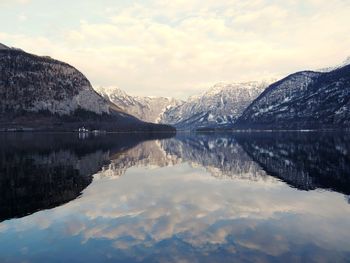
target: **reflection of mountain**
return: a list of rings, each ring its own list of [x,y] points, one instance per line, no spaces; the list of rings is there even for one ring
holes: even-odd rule
[[[202,135],[191,135],[189,136],[179,136],[174,139],[163,141],[162,146],[166,153],[171,156],[177,156],[177,158],[190,163],[193,165],[199,165],[205,167],[212,176],[219,178],[231,178],[238,177],[252,180],[267,179],[267,177],[263,170],[249,157],[231,135],[210,136]]]
[[[217,178],[231,178],[246,179],[255,181],[259,180],[270,181],[275,177],[286,182],[292,186],[304,190],[310,190],[318,188],[329,189],[348,194],[350,193],[350,159],[348,155],[350,148],[350,137],[338,134],[280,133],[238,133],[234,134],[216,134],[209,135],[181,134],[174,138],[161,141],[149,141],[142,143],[127,151],[111,157],[111,163],[103,169],[99,176],[122,176],[128,168],[135,166],[153,166],[162,167],[187,162],[193,166],[203,167],[213,176]]]
[[[329,189],[347,194],[350,194],[350,158],[349,154],[350,148],[350,136],[342,134],[298,133],[253,133],[249,135],[236,136],[243,149],[269,174],[282,180],[299,189],[308,190],[319,188]]]
[[[163,167],[173,165],[179,162],[176,157],[168,155],[161,147],[160,141],[152,140],[154,141],[147,141],[143,142],[132,148],[126,151],[120,152],[114,155],[110,156],[111,160],[109,164],[104,166],[101,172],[98,173],[96,177],[118,177],[124,175],[127,169],[131,167],[138,166],[153,167],[151,166],[159,167]]]
[[[111,156],[111,161],[109,165],[104,166],[101,172],[96,175],[100,177],[118,177],[123,175],[128,168],[136,166],[153,167],[161,167],[170,166],[184,162],[188,162],[193,166],[198,166],[205,167],[208,172],[213,176],[217,178],[237,178],[255,180],[267,179],[272,177],[266,176],[265,172],[253,161],[250,158],[232,137],[228,136],[225,137],[209,136],[184,135],[186,136],[179,136],[175,138],[161,141],[149,141],[141,143],[127,151]]]
[[[141,141],[156,135],[128,135],[104,136],[79,140],[76,135],[68,134],[56,135],[52,134],[40,135],[32,134],[2,134],[0,137],[1,148],[0,149],[0,220],[15,217],[20,217],[34,212],[43,209],[51,208],[74,199],[80,195],[81,191],[91,183],[92,179],[92,175],[98,172],[104,164],[108,163],[112,156],[116,153],[134,146]]]

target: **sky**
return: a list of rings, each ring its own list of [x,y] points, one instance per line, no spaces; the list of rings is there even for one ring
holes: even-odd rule
[[[128,1],[123,0],[0,0],[0,43],[40,55],[47,55],[71,64],[85,74],[94,87],[119,87],[131,95],[160,96],[185,98],[203,91],[218,82],[239,82],[280,78],[296,71],[307,69],[316,69],[339,64],[350,55],[350,0],[252,0],[248,1],[236,0],[175,0],[171,1],[159,0]]]

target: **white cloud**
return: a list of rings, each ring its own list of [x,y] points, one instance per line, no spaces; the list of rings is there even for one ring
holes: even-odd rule
[[[279,3],[270,3],[264,0],[248,1],[227,1],[221,2],[209,0],[203,1],[153,1],[150,5],[133,4],[122,9],[106,8],[106,22],[91,22],[91,19],[83,18],[78,27],[60,33],[55,40],[49,36],[35,37],[28,35],[9,35],[1,40],[35,53],[46,54],[67,61],[83,71],[95,85],[110,86],[118,86],[133,94],[148,95],[159,95],[185,97],[220,81],[243,81],[282,76],[297,70],[322,67],[338,63],[350,53],[350,25],[348,16],[350,9],[350,4],[341,0],[326,1],[316,0],[300,1],[290,0]]]
[[[0,6],[2,5],[7,6],[15,4],[16,5],[25,5],[30,3],[32,1],[30,0],[1,0],[0,2]]]
[[[21,14],[17,16],[18,20],[21,22],[23,22],[27,20],[27,16],[23,14]]]

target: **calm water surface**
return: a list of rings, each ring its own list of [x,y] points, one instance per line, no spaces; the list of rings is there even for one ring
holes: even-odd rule
[[[335,133],[251,133],[204,135],[180,134],[172,138],[155,139],[141,134],[125,135],[78,136],[78,134],[19,134],[0,134],[0,262],[301,262],[350,262],[350,135]]]

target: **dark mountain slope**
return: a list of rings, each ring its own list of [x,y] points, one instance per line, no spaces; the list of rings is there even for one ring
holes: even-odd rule
[[[280,129],[318,129],[329,128],[334,129],[350,127],[350,65],[325,73],[308,71],[299,72],[291,75],[269,86],[244,112],[237,122],[235,127],[242,128]]]

